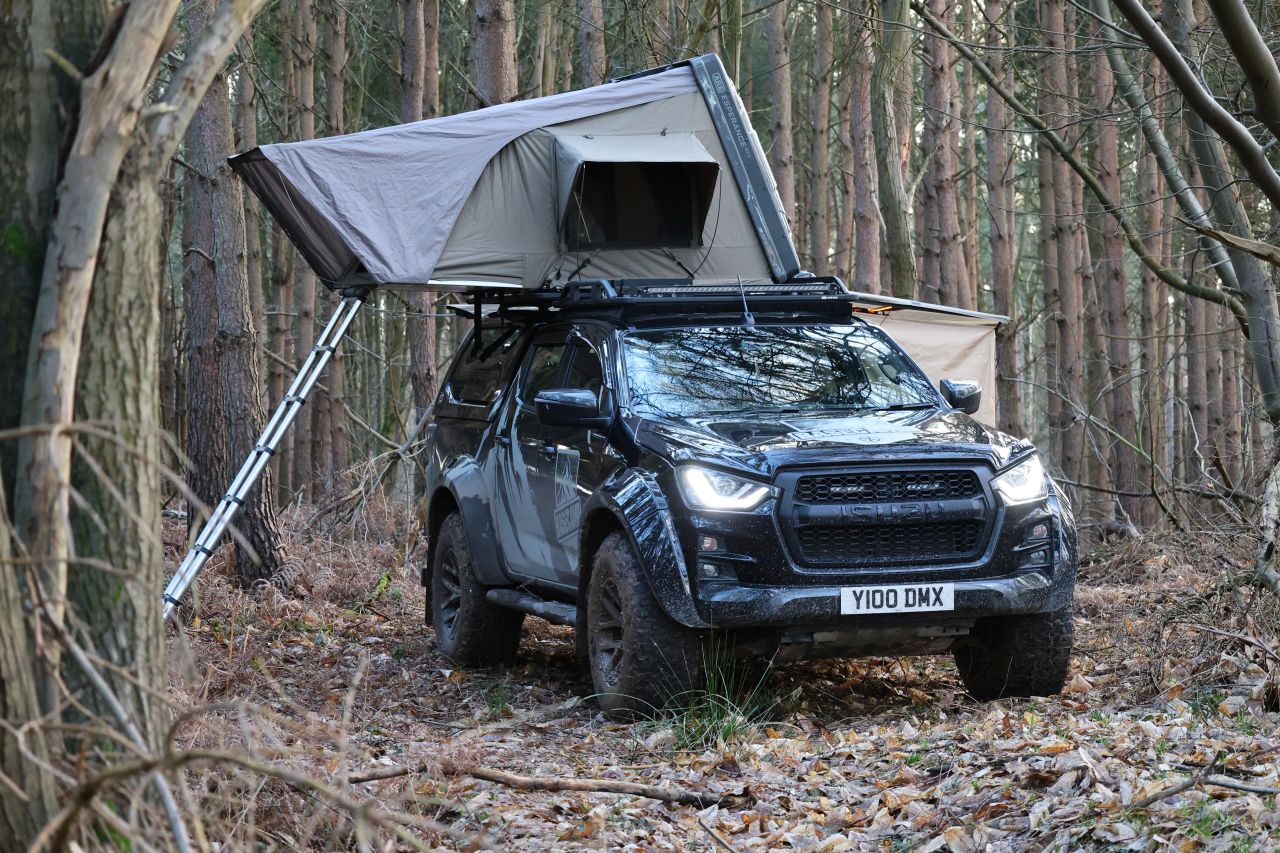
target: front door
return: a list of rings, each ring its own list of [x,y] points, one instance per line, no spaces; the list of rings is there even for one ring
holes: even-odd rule
[[[543,426],[541,436],[544,449],[554,448],[554,456],[545,453],[539,457],[538,480],[535,490],[549,547],[551,579],[569,586],[575,586],[579,569],[579,550],[583,507],[598,485],[608,458],[605,452],[606,438],[599,431],[582,428]],[[601,362],[595,351],[580,339],[570,345],[566,355],[567,367],[562,387],[591,390],[599,401],[604,385]]]
[[[556,334],[545,333],[537,338],[526,355],[515,383],[517,391],[507,403],[497,435],[494,521],[499,539],[499,548],[508,571],[522,577],[553,580],[551,545],[543,509],[548,499],[544,474],[547,466],[555,463],[556,447],[543,439],[545,428],[539,420],[533,402],[538,392],[550,388],[560,387],[566,366],[564,332]]]

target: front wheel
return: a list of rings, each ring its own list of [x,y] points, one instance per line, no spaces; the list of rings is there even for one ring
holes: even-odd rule
[[[588,593],[586,630],[589,667],[599,703],[610,718],[623,720],[654,712],[670,702],[684,698],[700,683],[703,667],[703,646],[701,634],[672,620],[656,600],[628,539],[620,531],[607,536],[595,555]]]
[[[430,612],[437,645],[443,654],[461,666],[486,666],[511,662],[515,659],[521,637],[524,614],[495,605],[485,599],[486,588],[476,579],[465,529],[460,515],[456,512],[445,518],[433,547]]]
[[[953,655],[961,678],[970,694],[979,701],[1013,697],[1049,696],[1060,692],[1065,683],[1072,651],[1074,631],[1072,612],[1068,609],[1046,613],[988,618],[979,620],[966,638],[954,650]]]

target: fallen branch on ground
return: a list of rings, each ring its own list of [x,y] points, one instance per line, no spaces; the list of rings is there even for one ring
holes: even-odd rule
[[[462,731],[453,739],[454,743],[464,742],[499,731],[510,729],[519,725],[539,723],[558,718],[574,708],[581,702],[581,698],[576,696],[562,702],[540,706],[509,718]]]
[[[571,791],[589,793],[608,793],[639,796],[660,801],[703,808],[722,803],[722,796],[692,792],[668,787],[617,780],[526,776],[490,768],[475,764],[457,764],[432,762],[416,765],[397,765],[371,769],[355,773],[348,777],[348,783],[357,784],[440,770],[445,776],[469,776],[476,779],[498,783],[517,790],[532,791]]]
[[[1210,762],[1198,773],[1188,777],[1182,781],[1132,803],[1132,809],[1143,809],[1162,801],[1169,797],[1189,789],[1209,779],[1224,755],[1219,751]]]

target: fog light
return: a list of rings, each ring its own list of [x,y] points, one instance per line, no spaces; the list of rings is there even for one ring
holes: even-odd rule
[[[1035,539],[1041,539],[1048,538],[1049,534],[1049,529],[1047,524],[1041,523],[1036,525],[1032,528],[1030,538]]]
[[[720,547],[719,541],[715,537],[707,536],[701,536],[699,540],[699,551],[717,551]]]
[[[1050,563],[1050,553],[1048,549],[1039,549],[1023,556],[1018,567],[1023,568],[1046,566]]]
[[[701,579],[716,579],[719,575],[719,567],[714,564],[706,562],[700,562],[698,565],[698,574]]]

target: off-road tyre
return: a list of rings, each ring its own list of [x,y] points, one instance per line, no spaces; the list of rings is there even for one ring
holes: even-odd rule
[[[1074,634],[1072,612],[1067,609],[1045,613],[985,618],[977,622],[966,639],[955,647],[953,654],[961,679],[971,696],[980,701],[1014,697],[1050,696],[1060,692],[1065,683],[1070,663]]]
[[[458,666],[488,666],[513,662],[516,656],[521,637],[524,614],[492,604],[485,599],[486,589],[475,577],[465,529],[460,515],[456,512],[449,515],[442,524],[432,549],[433,553],[429,617],[435,633],[437,648]]]
[[[676,622],[667,615],[653,595],[643,569],[626,536],[618,531],[605,538],[595,555],[588,590],[586,631],[589,667],[598,702],[609,718],[624,721],[654,714],[665,706],[683,701],[703,682],[704,642],[699,632]]]

